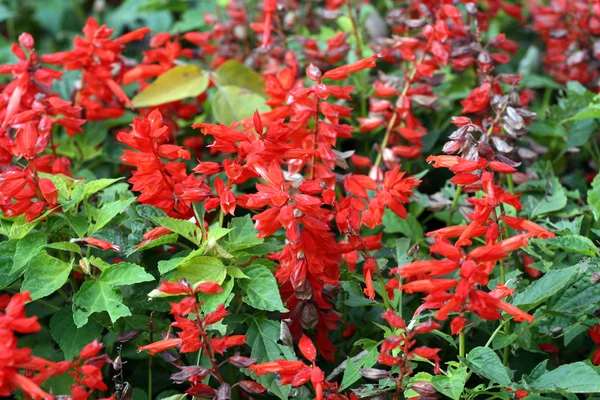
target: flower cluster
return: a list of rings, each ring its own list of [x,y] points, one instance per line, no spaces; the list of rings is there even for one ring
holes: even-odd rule
[[[83,29],[84,37],[78,36],[73,43],[74,49],[66,52],[59,52],[42,56],[41,60],[47,63],[59,65],[68,70],[81,70],[82,75],[80,86],[75,95],[75,105],[83,107],[85,119],[91,121],[117,118],[123,115],[123,105],[131,106],[131,102],[121,87],[122,81],[127,68],[125,61],[121,54],[124,50],[127,43],[141,39],[150,32],[150,28],[141,28],[111,40],[113,30],[104,25],[99,25],[95,19],[90,17]]]
[[[222,378],[215,358],[216,354],[223,355],[228,349],[245,344],[247,336],[237,335],[217,337],[210,337],[208,328],[222,320],[227,314],[225,307],[222,303],[213,311],[202,315],[200,310],[204,302],[199,302],[196,293],[212,294],[224,291],[219,285],[213,282],[203,282],[193,286],[184,279],[176,283],[164,282],[160,285],[157,291],[167,295],[184,295],[183,299],[176,303],[171,303],[171,312],[176,320],[169,326],[180,330],[177,334],[177,338],[171,337],[170,328],[165,339],[140,347],[137,352],[148,351],[152,354],[163,352],[170,349],[177,348],[180,353],[188,353],[202,351],[211,362],[212,368],[196,367],[183,367],[181,372],[172,375],[172,379],[179,382],[190,381],[191,387],[185,392],[193,396],[203,398],[215,396],[215,390],[202,381],[210,375],[219,381],[220,385],[219,390],[232,390]],[[256,360],[238,356],[229,358],[226,362],[239,367],[248,367]]]
[[[104,391],[108,389],[102,378],[102,367],[111,361],[104,355],[98,355],[104,346],[97,341],[93,342],[84,347],[77,359],[73,361],[64,361],[56,363],[31,354],[31,348],[18,348],[18,334],[31,334],[41,330],[41,326],[38,322],[36,317],[27,317],[25,311],[25,302],[32,300],[28,291],[11,296],[7,294],[0,296],[0,327],[0,396],[8,397],[18,389],[22,390],[25,395],[35,400],[53,400],[54,396],[40,388],[41,384],[49,378],[69,372],[75,382],[71,387],[72,391],[71,396],[72,400],[86,400],[94,390]],[[24,370],[26,374],[21,374],[19,370]]]
[[[559,82],[577,81],[587,86],[594,91],[600,90],[600,49],[597,44],[600,37],[600,5],[597,1],[579,0],[575,1],[553,0],[543,5],[539,5],[537,1],[532,2],[533,29],[538,32],[545,43],[546,49],[543,60],[544,66],[548,73]]]
[[[448,319],[450,313],[458,313],[451,325],[453,334],[457,334],[463,330],[465,325],[465,312],[473,312],[482,319],[495,320],[501,317],[500,310],[513,316],[516,321],[533,321],[533,317],[502,300],[514,292],[502,283],[489,293],[477,288],[486,286],[495,267],[502,264],[511,252],[526,246],[530,237],[546,238],[555,237],[552,233],[533,222],[504,214],[501,207],[506,204],[518,210],[522,208],[517,196],[506,192],[494,182],[494,172],[512,173],[515,169],[510,166],[496,161],[486,162],[482,159],[477,162],[454,156],[430,156],[427,161],[434,163],[435,168],[448,168],[455,173],[453,182],[464,187],[466,192],[483,191],[483,197],[466,199],[473,207],[473,211],[465,216],[471,221],[467,225],[449,226],[427,233],[435,241],[430,251],[444,258],[418,261],[391,270],[410,282],[403,283],[397,278],[389,281],[388,289],[398,288],[410,293],[416,292],[427,293],[423,304],[416,313],[429,309],[437,309],[436,318],[442,320]],[[439,278],[458,271],[458,279]],[[468,251],[464,248],[475,243],[485,243]],[[521,234],[511,235],[512,230],[521,231]],[[454,244],[449,240],[457,238]],[[449,291],[455,287],[454,293]]]

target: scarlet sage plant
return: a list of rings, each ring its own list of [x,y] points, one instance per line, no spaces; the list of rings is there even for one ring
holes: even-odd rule
[[[0,354],[0,396],[21,399],[276,399],[356,400],[363,399],[568,399],[600,393],[600,194],[598,130],[598,4],[593,1],[518,2],[509,0],[378,1],[338,0],[298,2],[281,1],[145,1],[53,2],[51,13],[44,1],[6,7],[0,65]]]

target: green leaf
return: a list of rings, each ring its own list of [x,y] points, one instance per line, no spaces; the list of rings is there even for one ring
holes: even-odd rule
[[[200,228],[195,224],[187,220],[183,220],[166,217],[155,217],[151,219],[160,226],[162,226],[184,237],[194,243],[198,244],[201,240],[202,236]]]
[[[40,219],[39,218],[32,222],[25,221],[25,216],[21,215],[13,220],[14,221],[10,228],[10,231],[8,235],[9,239],[21,239],[25,237],[29,232],[35,228]]]
[[[532,217],[541,215],[560,210],[566,206],[567,200],[566,192],[556,177],[553,177],[546,182],[546,194],[536,205],[532,212]]]
[[[586,237],[579,235],[567,235],[565,236],[559,236],[554,238],[543,240],[536,239],[534,243],[544,246],[555,247],[570,252],[574,252],[590,256],[595,256],[599,254],[598,250],[592,240]]]
[[[584,362],[577,362],[569,364],[562,365],[555,369],[545,373],[533,381],[529,386],[537,391],[544,392],[590,393],[600,393],[600,374],[592,367]]]
[[[123,299],[121,294],[116,292],[114,288],[100,281],[86,281],[80,288],[73,298],[74,304],[80,309],[76,309],[74,315],[74,321],[77,328],[80,328],[88,323],[89,316],[94,313],[106,311],[113,323],[122,317],[130,316],[131,312],[127,306],[123,304]]]
[[[455,369],[448,369],[447,375],[436,375],[432,377],[431,382],[437,391],[455,400],[460,400],[466,382],[467,374],[466,368],[462,367],[458,367]]]
[[[120,263],[111,266],[105,269],[97,280],[89,281],[85,282],[73,298],[74,305],[78,308],[74,314],[74,321],[78,329],[86,324],[90,315],[97,312],[106,311],[109,315],[112,322],[116,322],[119,318],[131,315],[129,308],[123,304],[123,300],[121,294],[117,292],[119,286],[124,286],[144,282],[153,281],[154,277],[146,272],[143,267],[135,264],[127,263]]]
[[[260,265],[251,265],[242,271],[251,279],[242,280],[237,284],[246,292],[246,296],[242,298],[245,303],[256,309],[268,311],[276,311],[285,312],[287,311],[282,302],[277,283],[273,274],[268,268]]]
[[[413,244],[422,240],[424,234],[422,226],[412,214],[408,214],[407,219],[402,219],[390,209],[386,209],[384,212],[383,219],[384,232],[389,233],[401,233],[412,240]]]
[[[258,234],[254,227],[254,223],[249,215],[245,215],[245,216],[232,219],[228,225],[230,231],[228,235],[228,240],[230,244],[229,249],[231,251],[241,250],[259,245],[263,243],[265,239],[257,238]]]
[[[91,234],[98,231],[108,224],[112,219],[122,212],[134,202],[136,198],[128,198],[130,199],[120,200],[113,202],[104,204],[100,210],[96,219],[96,224],[88,229],[88,233]]]
[[[8,240],[0,242],[0,290],[4,289],[10,285],[21,275],[22,271],[15,272],[11,272],[12,267],[15,253],[18,242],[17,240]]]
[[[130,285],[137,283],[152,281],[155,279],[151,274],[147,273],[143,267],[132,263],[120,262],[122,263],[115,264],[104,270],[99,280],[113,287],[119,286]]]
[[[264,97],[263,88],[264,90],[264,83],[262,77],[255,71],[236,60],[228,60],[217,68],[213,73],[217,81],[220,86],[235,86],[249,90]]]
[[[534,307],[555,294],[565,286],[569,282],[571,278],[577,274],[579,267],[577,266],[560,269],[550,271],[541,278],[530,285],[522,292],[517,294],[513,301],[513,305],[518,306],[528,306],[528,308]]]
[[[227,270],[223,263],[216,257],[198,256],[185,261],[178,266],[178,272],[169,281],[174,282],[184,278],[194,285],[201,282],[216,282],[220,284],[225,280]]]
[[[73,313],[71,309],[65,307],[59,310],[50,320],[50,329],[52,336],[64,353],[64,359],[68,361],[73,360],[87,344],[91,343],[95,339],[100,339],[104,328],[96,322],[92,321],[81,328],[77,328],[73,319]]]
[[[69,242],[56,242],[54,243],[50,243],[45,245],[46,248],[49,248],[57,250],[73,252],[76,253],[81,254],[81,249],[79,245],[75,243]]]
[[[10,274],[16,273],[22,270],[28,262],[32,259],[42,250],[46,243],[47,237],[44,233],[36,232],[28,235],[18,241],[16,246],[16,250],[14,256],[14,260]]]
[[[511,379],[508,374],[506,369],[497,354],[492,349],[485,347],[477,347],[469,352],[465,361],[466,365],[474,372],[484,376],[492,381],[500,384],[504,386],[511,386]]]
[[[176,258],[171,258],[167,260],[164,260],[158,261],[158,269],[161,276],[177,268],[179,264],[185,260],[187,258],[183,257],[174,257]]]
[[[145,88],[142,92],[135,96],[132,100],[134,107],[139,108],[155,106],[197,96],[203,93],[209,87],[209,77],[199,66],[191,65],[177,66],[162,74],[151,84]]]
[[[50,256],[45,252],[37,254],[28,264],[21,289],[30,291],[31,298],[34,300],[48,296],[63,286],[67,280],[72,268],[69,264]]]
[[[363,346],[368,352],[365,356],[355,361],[350,358],[347,359],[347,364],[343,376],[340,390],[344,390],[352,385],[362,377],[360,374],[360,369],[373,367],[377,362],[377,358],[379,354],[378,349],[378,342],[366,339],[369,340]]]
[[[175,243],[180,236],[176,233],[171,233],[173,234],[168,234],[160,237],[147,243],[142,246],[133,248],[127,255],[128,256],[136,252],[139,252],[156,247],[167,244]]]
[[[217,86],[217,91],[212,102],[212,107],[215,118],[219,123],[228,126],[234,122],[237,122],[252,116],[257,109],[259,113],[270,112],[270,107],[265,104],[265,98],[258,94],[242,87],[234,86]]]
[[[102,179],[86,182],[83,188],[83,197],[86,198],[121,180],[124,178],[117,178],[115,179]]]
[[[600,174],[597,174],[592,181],[591,186],[587,193],[587,201],[590,208],[596,221],[600,220]]]
[[[53,175],[53,174],[42,173],[38,173],[39,177],[48,179],[52,181],[57,190],[58,194],[59,202],[61,204],[70,199],[71,195],[71,191],[67,185],[67,181],[72,184],[72,179],[64,175],[60,174]]]
[[[278,343],[281,329],[280,322],[258,317],[252,316],[245,320],[248,325],[248,329],[246,333],[247,338],[246,342],[251,349],[250,357],[257,358],[259,362],[273,361],[281,359],[291,360],[295,360],[296,358],[291,349]],[[266,387],[281,399],[287,400],[291,390],[291,386],[280,386],[272,374],[261,376],[257,377],[256,381]]]

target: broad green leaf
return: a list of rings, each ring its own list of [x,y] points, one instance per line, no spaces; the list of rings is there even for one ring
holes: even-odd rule
[[[215,118],[219,123],[228,126],[234,122],[240,121],[253,115],[255,111],[262,113],[270,111],[270,107],[265,104],[265,98],[258,94],[242,87],[234,86],[217,86],[217,90],[212,102],[212,107]]]
[[[477,347],[469,352],[465,361],[466,365],[474,372],[484,376],[490,380],[505,386],[510,386],[511,380],[502,362],[496,353],[492,349],[484,347]]]
[[[218,258],[203,256],[198,256],[185,261],[178,266],[178,272],[169,281],[175,282],[183,278],[185,278],[194,285],[200,282],[216,282],[220,284],[223,282],[226,276],[226,268],[222,262]]]
[[[147,273],[143,267],[132,263],[121,262],[113,265],[103,271],[99,280],[113,287],[127,285],[131,285],[137,283],[152,281],[155,279],[151,274]]]
[[[117,293],[116,289],[98,279],[97,281],[88,281],[83,284],[73,298],[74,303],[79,309],[75,310],[74,315],[74,321],[77,328],[80,328],[88,323],[89,316],[94,313],[106,311],[113,323],[122,317],[130,316],[131,312],[127,306],[123,304],[123,299],[121,294]]]
[[[25,237],[29,232],[35,228],[40,219],[39,218],[32,222],[25,221],[25,215],[21,215],[14,219],[12,224],[8,235],[9,239],[21,239]]]
[[[160,226],[162,226],[184,237],[194,243],[198,244],[201,240],[202,237],[200,228],[195,224],[187,220],[183,220],[166,217],[155,217],[151,219]]]
[[[88,235],[98,231],[108,224],[115,217],[122,212],[135,201],[136,198],[130,198],[125,200],[120,200],[113,202],[104,204],[99,212],[96,220],[96,224],[88,229]]]
[[[85,183],[83,189],[83,197],[86,198],[121,180],[124,178],[117,178],[115,179],[101,179],[88,182]]]
[[[536,243],[546,246],[555,247],[566,251],[580,253],[589,256],[595,256],[599,254],[598,249],[592,240],[584,236],[578,235],[566,235],[540,241],[536,240]]]
[[[276,311],[285,312],[287,311],[282,302],[277,283],[273,274],[268,268],[260,265],[251,265],[242,271],[251,279],[240,280],[238,284],[247,294],[242,298],[245,303],[256,309],[268,311]]]
[[[177,66],[162,74],[150,85],[132,99],[134,107],[139,108],[155,106],[197,96],[203,93],[209,87],[209,77],[199,66],[191,65]]]
[[[378,342],[367,339],[367,342],[363,346],[368,352],[365,356],[355,361],[350,358],[347,359],[347,364],[343,376],[340,390],[344,390],[352,385],[362,377],[360,374],[360,369],[365,368],[372,368],[377,362],[377,358],[379,354],[378,349]]]
[[[596,221],[600,220],[600,174],[597,174],[592,181],[591,186],[587,193],[587,201]]]
[[[555,294],[567,284],[573,276],[577,274],[579,267],[577,266],[560,269],[550,271],[541,278],[530,285],[522,292],[517,294],[513,301],[513,305],[518,306],[523,306],[534,307]]]
[[[52,336],[64,353],[64,359],[70,361],[79,354],[84,347],[95,339],[100,339],[103,331],[103,327],[93,320],[81,328],[77,328],[73,319],[73,313],[71,309],[64,307],[54,314],[50,321],[50,329]]]
[[[81,254],[81,249],[79,245],[75,243],[69,242],[56,242],[54,243],[50,243],[45,245],[46,248],[54,249],[56,250],[67,251],[76,253]]]
[[[161,276],[177,268],[179,264],[185,260],[187,258],[183,257],[174,257],[176,258],[171,258],[167,260],[162,260],[158,262],[158,269]]]
[[[25,271],[24,279],[22,285],[22,291],[29,290],[32,299],[35,300],[50,295],[64,285],[68,278],[72,268],[69,264],[50,256],[45,252],[37,254],[29,263]]]
[[[424,236],[422,225],[418,221],[412,214],[408,214],[407,219],[402,219],[390,209],[386,209],[383,216],[383,220],[384,232],[389,233],[401,233],[412,240],[413,244],[419,242]]]
[[[536,205],[532,212],[532,217],[541,215],[560,210],[566,206],[567,202],[567,197],[564,189],[556,177],[553,177],[546,182],[546,194]]]
[[[21,271],[30,260],[39,254],[40,250],[45,246],[47,237],[44,233],[36,232],[25,236],[17,242],[13,265],[9,272],[12,274]]]
[[[231,266],[227,267],[227,274],[232,277],[238,279],[250,279],[250,277],[244,273],[245,272],[241,269],[235,266]]]
[[[231,231],[231,229],[220,227],[215,227],[217,228],[212,228],[208,233],[208,241],[213,240],[217,241],[226,235]]]
[[[246,343],[251,349],[250,357],[257,358],[259,362],[275,361],[280,359],[295,360],[296,358],[291,349],[278,343],[281,329],[280,322],[266,319],[263,317],[251,316],[245,320],[248,325],[248,329],[246,333],[247,338]],[[283,400],[287,400],[291,390],[290,385],[282,386],[278,384],[274,376],[270,374],[264,376],[258,377],[256,381],[266,387],[278,397]]]
[[[75,232],[79,238],[85,237],[90,226],[87,219],[80,215],[72,215],[68,213],[61,214],[67,221],[68,223]]]
[[[555,369],[545,373],[533,381],[529,386],[537,391],[544,392],[590,393],[600,393],[600,374],[592,367],[584,362],[577,362],[569,364],[562,365]]]
[[[553,311],[569,315],[579,315],[587,311],[596,310],[596,303],[600,301],[600,285],[594,282],[594,274],[600,272],[600,268],[596,265],[583,261],[579,263],[585,272],[569,282],[569,287],[559,292],[550,299],[548,308]]]
[[[234,218],[229,222],[228,227],[230,231],[228,234],[229,247],[227,248],[231,251],[245,249],[259,245],[263,243],[265,239],[257,238],[258,234],[254,227],[254,224],[249,214],[242,217]]]
[[[123,304],[122,296],[118,291],[118,286],[124,286],[144,282],[153,281],[154,277],[146,272],[143,267],[135,264],[127,263],[121,263],[112,265],[105,269],[97,280],[89,281],[85,282],[73,298],[74,305],[78,308],[74,314],[74,322],[78,328],[84,326],[88,321],[88,317],[93,313],[105,311],[109,314],[110,318],[113,323],[122,317],[131,315],[129,308]]]
[[[220,86],[235,86],[249,90],[264,97],[266,95],[263,93],[264,85],[262,77],[255,71],[236,60],[229,60],[219,66],[213,73],[217,81]]]
[[[16,240],[7,240],[0,242],[0,290],[4,289],[10,285],[21,275],[22,271],[11,272],[12,267],[15,253],[18,241]]]
[[[467,374],[466,368],[460,366],[454,369],[449,368],[446,375],[436,375],[432,377],[431,382],[437,391],[455,400],[460,400],[466,382]]]

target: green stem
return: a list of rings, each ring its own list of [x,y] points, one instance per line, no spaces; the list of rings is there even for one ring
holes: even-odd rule
[[[359,59],[363,58],[362,41],[360,31],[350,3],[351,0],[346,0],[346,4],[351,22],[352,26],[353,34],[355,36],[356,46],[356,54]]]
[[[57,311],[61,310],[61,308],[44,300],[41,299],[37,299],[39,300],[34,301],[44,306],[53,310]]]
[[[508,365],[510,353],[510,345],[507,345],[503,350],[503,363],[506,367]],[[500,263],[500,279],[502,284],[505,285],[506,283],[506,273],[504,263]],[[510,319],[505,321],[504,322],[504,330],[506,337],[510,336],[511,329],[510,326]]]
[[[383,141],[382,141],[380,150],[377,156],[376,160],[374,164],[374,168],[378,168],[381,163],[384,150],[385,150],[390,137],[391,131],[393,127],[395,124],[397,118],[397,114],[398,113],[394,112],[387,126]]]
[[[465,356],[465,337],[464,328],[459,334],[459,356],[462,358],[466,357]]]
[[[462,191],[462,186],[457,186],[456,189],[453,200],[449,212],[447,225],[450,226],[452,225],[452,218],[453,214],[457,207]]]
[[[509,192],[512,194],[514,194],[514,184],[512,174],[506,174],[507,186],[508,184]]]

